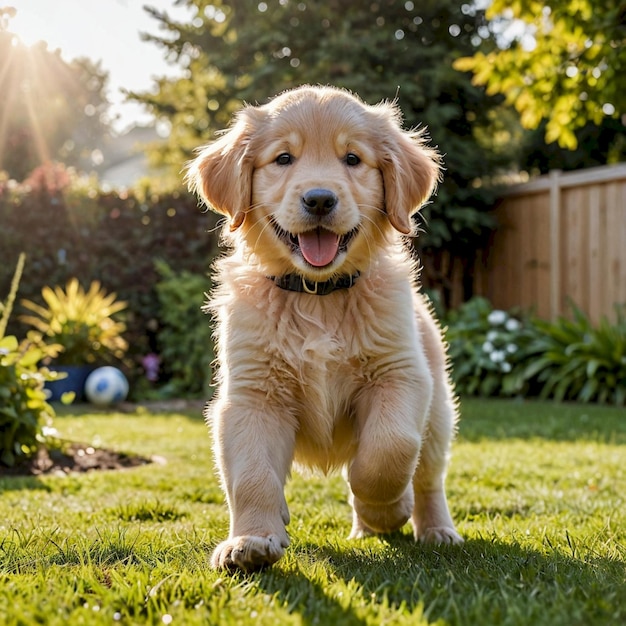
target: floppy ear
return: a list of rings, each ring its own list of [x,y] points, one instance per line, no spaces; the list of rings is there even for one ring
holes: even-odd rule
[[[242,224],[251,203],[253,163],[253,157],[250,143],[255,132],[253,107],[246,107],[237,115],[235,124],[219,139],[200,149],[197,157],[189,163],[185,179],[190,190],[200,196],[212,210],[230,217],[230,230],[234,231]]]
[[[413,230],[411,216],[416,213],[433,192],[440,177],[441,158],[437,151],[427,146],[422,131],[406,132],[397,127],[382,142],[383,156],[381,166],[384,187],[386,212],[391,223],[395,229],[404,234],[410,234]]]

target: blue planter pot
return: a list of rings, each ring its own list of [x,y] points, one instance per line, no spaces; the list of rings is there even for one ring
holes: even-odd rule
[[[46,382],[44,387],[50,394],[48,401],[56,402],[61,401],[63,394],[70,392],[75,392],[75,401],[80,402],[85,400],[84,392],[85,382],[90,373],[95,369],[95,366],[89,365],[69,365],[65,366],[59,365],[49,366],[50,371],[61,372],[68,374],[65,378],[59,380]]]

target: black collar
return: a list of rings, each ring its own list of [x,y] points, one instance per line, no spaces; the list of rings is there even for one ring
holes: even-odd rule
[[[268,276],[277,286],[284,290],[321,296],[329,294],[335,290],[346,289],[352,287],[361,273],[357,272],[354,275],[341,277],[321,282],[309,281],[305,278],[297,274],[289,274],[282,276]]]

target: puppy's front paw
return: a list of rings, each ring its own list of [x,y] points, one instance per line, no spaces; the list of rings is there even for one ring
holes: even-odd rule
[[[424,529],[416,538],[420,543],[429,544],[449,544],[458,545],[464,543],[463,539],[453,527],[432,527]]]
[[[284,550],[289,544],[289,540],[281,540],[278,535],[272,534],[265,537],[248,535],[235,537],[222,542],[215,548],[211,560],[211,566],[216,569],[240,569],[246,572],[254,571],[273,564],[283,556]]]

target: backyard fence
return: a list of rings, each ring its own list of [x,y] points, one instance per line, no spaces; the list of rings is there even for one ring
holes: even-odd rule
[[[528,183],[512,187],[503,197],[494,212],[499,224],[488,249],[476,260],[474,293],[488,298],[496,308],[508,309],[514,307],[533,310],[539,317],[552,318],[570,313],[570,302],[576,303],[596,324],[603,316],[615,319],[615,304],[626,304],[626,162],[617,165],[593,168],[571,173],[554,172]]]

